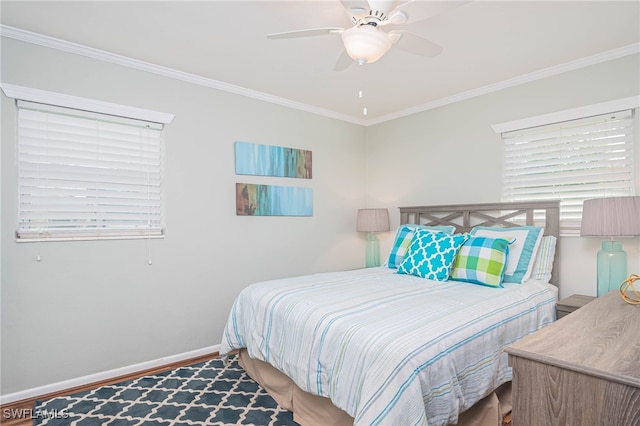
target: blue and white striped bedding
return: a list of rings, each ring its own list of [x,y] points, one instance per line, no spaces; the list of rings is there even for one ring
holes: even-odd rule
[[[356,425],[443,425],[457,422],[458,415],[512,377],[503,347],[554,321],[557,290],[553,285],[533,281],[522,284],[505,284],[505,288],[493,288],[453,281],[441,283],[407,275],[394,274],[395,270],[381,267],[335,273],[327,273],[258,283],[245,288],[235,301],[226,326],[220,352],[223,357],[234,349],[247,348],[250,356],[268,362],[294,380],[300,388],[313,394],[329,397],[334,404],[354,417]]]

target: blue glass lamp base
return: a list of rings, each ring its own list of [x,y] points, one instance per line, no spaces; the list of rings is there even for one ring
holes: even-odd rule
[[[380,258],[379,241],[376,235],[372,233],[368,233],[366,249],[366,267],[376,267],[380,266]]]
[[[597,295],[601,296],[612,290],[619,288],[621,284],[627,277],[627,257],[626,252],[622,250],[622,243],[614,241],[603,241],[601,250],[597,253],[597,269],[598,273],[597,284]]]

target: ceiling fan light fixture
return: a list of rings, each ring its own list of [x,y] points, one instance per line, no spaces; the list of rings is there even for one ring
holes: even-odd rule
[[[376,26],[370,25],[363,25],[345,30],[342,34],[344,45],[349,56],[360,64],[373,63],[382,57],[390,48],[392,44],[385,32],[377,30]]]

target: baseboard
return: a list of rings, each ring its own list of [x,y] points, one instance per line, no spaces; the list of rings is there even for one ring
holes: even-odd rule
[[[80,377],[46,385],[20,391],[4,395],[0,395],[0,405],[9,404],[18,401],[32,399],[42,396],[95,383],[101,382],[138,372],[152,369],[213,353],[219,352],[220,345],[214,345],[208,347],[136,364],[106,371]]]

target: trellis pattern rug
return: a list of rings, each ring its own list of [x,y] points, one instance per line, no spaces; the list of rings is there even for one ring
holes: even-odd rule
[[[273,399],[254,381],[248,377],[237,361],[237,357],[233,357],[226,368],[221,359],[216,359],[87,391],[43,401],[37,401],[34,408],[35,425],[96,425],[131,426],[135,425],[154,426],[242,425],[277,426],[298,425],[293,421],[291,413],[279,407]]]

